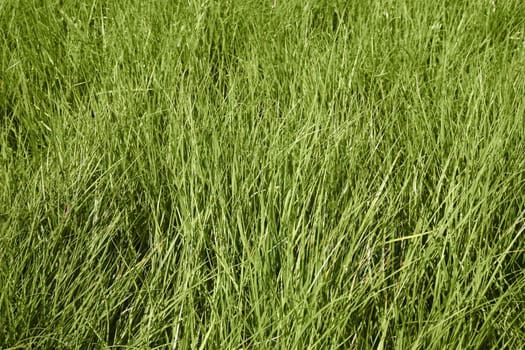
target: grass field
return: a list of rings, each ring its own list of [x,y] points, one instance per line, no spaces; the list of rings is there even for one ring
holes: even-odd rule
[[[1,0],[0,15],[0,349],[519,349],[525,347],[525,6],[521,0],[426,1],[412,0],[352,1],[158,0],[146,1]]]

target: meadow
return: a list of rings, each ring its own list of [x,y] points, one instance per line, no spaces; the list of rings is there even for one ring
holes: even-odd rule
[[[350,1],[336,0],[159,0],[145,1],[1,0],[0,11],[0,349],[525,349],[525,4],[520,0],[425,1],[413,0]]]

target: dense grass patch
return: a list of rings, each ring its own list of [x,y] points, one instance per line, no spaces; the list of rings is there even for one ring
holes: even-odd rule
[[[0,348],[86,348],[349,349],[517,349],[525,347],[525,9],[521,1],[272,1],[241,0],[139,1],[6,0],[0,3]]]

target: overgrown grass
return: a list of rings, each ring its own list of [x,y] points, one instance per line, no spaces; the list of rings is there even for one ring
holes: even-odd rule
[[[274,1],[236,0],[72,1],[7,0],[0,2],[0,349],[44,348],[317,349],[517,349],[525,347],[525,9],[521,0],[496,1]]]

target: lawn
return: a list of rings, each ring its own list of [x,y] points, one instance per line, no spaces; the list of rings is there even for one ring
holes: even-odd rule
[[[413,0],[350,1],[336,0],[156,0],[146,1],[0,0],[0,349],[525,349],[525,3],[520,0],[425,1]]]

